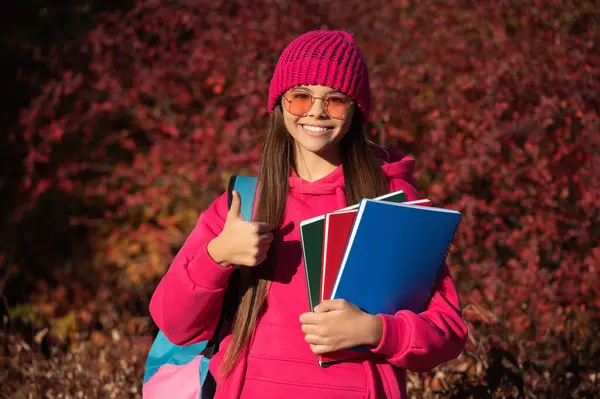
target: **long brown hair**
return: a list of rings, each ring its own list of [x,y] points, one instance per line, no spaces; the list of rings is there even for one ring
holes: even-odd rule
[[[275,229],[280,226],[285,209],[288,190],[289,167],[294,165],[294,144],[293,139],[285,127],[281,107],[277,106],[270,117],[266,138],[262,151],[259,178],[260,184],[254,220],[268,223]],[[345,196],[348,205],[357,203],[363,198],[373,198],[388,192],[388,182],[373,151],[375,145],[367,140],[364,133],[361,112],[355,112],[349,131],[340,142],[341,158],[345,183]],[[272,244],[265,262],[257,267],[244,269],[244,285],[241,300],[233,323],[232,338],[224,357],[220,372],[226,375],[232,371],[249,340],[265,305],[270,283],[270,277],[274,267],[274,244]]]

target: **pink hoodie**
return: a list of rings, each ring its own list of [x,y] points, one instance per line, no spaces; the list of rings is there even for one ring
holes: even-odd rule
[[[304,338],[299,320],[299,315],[309,309],[298,222],[345,206],[343,170],[341,166],[329,175],[315,182],[306,182],[294,174],[289,179],[290,191],[283,223],[276,237],[276,271],[268,297],[268,305],[255,330],[251,343],[234,371],[225,379],[220,378],[218,370],[231,335],[226,335],[221,344],[221,350],[211,359],[210,368],[218,387],[216,398],[298,398],[325,399],[406,398],[405,370],[426,371],[458,356],[464,348],[468,330],[462,319],[459,298],[448,268],[444,267],[427,310],[419,314],[401,310],[394,315],[379,315],[383,321],[383,336],[380,343],[365,360],[346,362],[326,368],[320,367]],[[215,327],[228,278],[233,269],[222,267],[213,261],[206,251],[207,243],[222,231],[227,211],[227,201],[225,193],[205,211],[154,293],[150,305],[150,312],[156,324],[173,343],[184,344],[209,339]],[[404,189],[410,201],[419,198],[413,184],[414,159],[391,153],[382,161],[382,167],[390,182],[390,190]]]

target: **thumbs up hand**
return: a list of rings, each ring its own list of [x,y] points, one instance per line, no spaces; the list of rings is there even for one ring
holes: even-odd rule
[[[209,243],[207,249],[209,254],[216,262],[225,267],[235,264],[242,266],[253,267],[258,265],[266,259],[268,249],[273,239],[270,226],[266,223],[245,221],[241,214],[241,199],[238,192],[233,191],[231,205],[226,218],[225,224],[221,233]]]

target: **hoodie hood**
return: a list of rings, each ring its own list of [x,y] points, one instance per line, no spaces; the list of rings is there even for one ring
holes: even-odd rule
[[[344,177],[342,165],[341,165],[328,175],[311,183],[299,177],[294,169],[290,168],[289,186],[291,192],[300,193],[304,195],[328,195],[334,193],[344,195]],[[391,183],[395,180],[399,179],[411,185],[414,185],[413,173],[416,161],[412,158],[391,150],[385,149],[377,149],[376,156],[380,163],[383,171],[386,176]]]

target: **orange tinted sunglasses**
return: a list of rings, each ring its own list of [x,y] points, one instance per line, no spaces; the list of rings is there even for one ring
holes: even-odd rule
[[[316,99],[321,99],[323,109],[328,116],[333,119],[344,120],[350,109],[353,103],[353,101],[346,95],[338,93],[332,93],[322,97],[313,96],[312,94],[302,90],[292,89],[283,95],[285,109],[290,113],[296,116],[306,116],[313,106]]]

